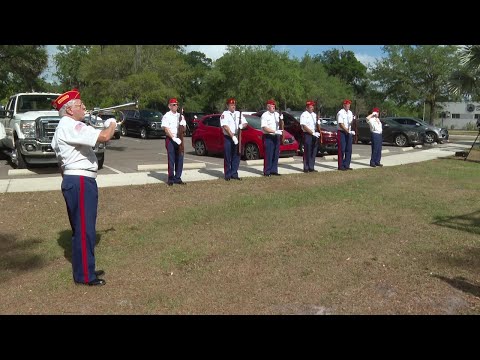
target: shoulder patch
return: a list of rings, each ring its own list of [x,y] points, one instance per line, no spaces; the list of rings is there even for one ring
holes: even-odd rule
[[[80,122],[79,121],[77,125],[76,123],[74,130],[79,132],[84,126],[87,126],[84,123]]]

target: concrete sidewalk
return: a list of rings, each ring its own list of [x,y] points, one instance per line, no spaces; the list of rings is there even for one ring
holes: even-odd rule
[[[382,156],[382,162],[384,166],[394,166],[425,161],[454,155],[458,151],[462,151],[467,147],[457,144],[446,144],[447,146],[440,148],[436,147],[420,151],[406,151],[400,154]],[[167,184],[167,170],[153,171],[145,172],[99,175],[97,179],[98,187],[105,187],[162,183]],[[0,192],[24,192],[60,190],[62,179],[60,175],[52,177],[11,179],[0,180]],[[191,169],[185,168],[182,175],[182,181],[189,182],[219,179],[223,179],[223,168],[212,169],[201,167]],[[239,171],[239,176],[244,178],[251,177],[259,177],[263,175],[263,169],[262,160],[258,164],[242,161]],[[280,159],[279,166],[279,171],[282,175],[298,173],[303,173],[303,164],[288,159]],[[337,170],[336,156],[332,156],[330,161],[317,161],[315,168],[320,172]],[[370,169],[374,171],[380,170],[369,167],[369,158],[359,158],[355,155],[352,159],[351,165],[352,169]]]

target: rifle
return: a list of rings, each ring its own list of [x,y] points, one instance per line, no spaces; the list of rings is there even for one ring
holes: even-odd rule
[[[240,127],[241,125],[241,121],[242,111],[240,111],[239,114],[239,121],[238,134],[237,139],[238,137],[238,154],[241,158],[242,153],[241,148],[241,139],[242,131]]]
[[[357,106],[357,102],[355,98],[354,103],[354,113],[353,111],[354,118],[353,122],[355,134],[353,137],[353,143],[356,144],[358,143],[358,119]]]
[[[323,142],[323,138],[321,130],[321,124],[320,126],[321,120],[321,116],[320,109],[318,105],[319,103],[317,99],[316,103],[317,107],[317,121],[315,125],[317,129],[317,130],[320,134],[319,141],[320,146]],[[319,122],[320,120],[320,124]]]
[[[285,140],[284,125],[284,120],[280,117],[282,117],[282,112],[280,108],[279,111],[279,123],[281,131],[282,129],[281,141],[280,145],[282,145],[283,144]]]
[[[181,125],[180,124],[183,114],[183,108],[181,108],[181,110],[179,113],[179,123],[177,132],[179,133],[177,135],[181,142],[179,146],[179,152],[180,154],[184,154],[184,136],[185,126]]]

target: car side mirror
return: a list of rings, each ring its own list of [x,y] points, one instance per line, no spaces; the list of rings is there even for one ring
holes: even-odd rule
[[[417,123],[414,124],[418,127],[422,126],[421,125],[421,124],[417,122]]]

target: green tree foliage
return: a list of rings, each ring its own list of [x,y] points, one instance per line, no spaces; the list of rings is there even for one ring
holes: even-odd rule
[[[456,46],[423,45],[419,46],[397,45],[388,45],[382,48],[387,55],[384,59],[377,61],[372,71],[372,79],[377,82],[379,91],[384,92],[386,100],[391,100],[401,106],[406,105],[412,107],[423,108],[424,100],[429,110],[429,122],[433,124],[437,101],[449,100],[448,80],[452,70],[458,69],[459,63],[458,58],[455,54]]]
[[[460,48],[459,53],[460,65],[462,66],[456,71],[454,71],[450,77],[449,90],[454,94],[460,96],[469,97],[474,101],[480,100],[480,45],[467,45]]]
[[[302,75],[297,61],[289,59],[287,52],[281,53],[274,51],[272,46],[229,46],[226,53],[216,61],[211,72],[207,73],[203,89],[208,109],[218,111],[225,108],[225,100],[230,97],[236,97],[240,109],[257,110],[265,108],[265,101],[271,98],[275,99],[282,108],[301,102],[303,95]]]
[[[202,86],[204,78],[209,71],[211,70],[213,63],[212,59],[207,58],[205,54],[197,51],[192,51],[185,55],[185,60],[191,71],[191,77],[189,81],[182,85],[182,89],[188,105],[188,111],[202,111],[203,107],[203,103]]]
[[[45,90],[45,81],[40,76],[47,67],[48,63],[48,55],[45,45],[0,45],[0,99],[7,97],[14,93],[34,90],[39,91]]]
[[[180,101],[185,101],[185,88],[192,77],[193,72],[185,61],[184,55],[178,46],[122,45],[109,45],[102,48],[98,46],[93,46],[87,57],[82,61],[79,72],[80,79],[85,83],[84,93],[83,97],[88,100],[88,104],[101,107],[121,104],[138,99],[140,107],[152,107],[164,111],[169,97],[179,97]]]
[[[351,86],[346,84],[341,78],[328,75],[323,64],[310,55],[306,54],[300,62],[300,66],[303,75],[304,93],[304,99],[300,104],[296,104],[296,109],[300,110],[305,108],[305,100],[310,99],[317,102],[317,108],[323,116],[333,117],[341,107],[342,101],[347,98],[353,98],[353,90]]]
[[[315,60],[321,62],[324,66],[328,75],[338,77],[343,80],[347,84],[353,86],[356,93],[361,95],[365,90],[365,81],[367,70],[366,66],[357,60],[354,53],[351,51],[344,51],[335,49],[325,51],[321,54],[315,56]]]
[[[53,58],[56,65],[56,70],[55,75],[59,80],[62,91],[67,91],[73,88],[81,88],[83,84],[81,82],[79,73],[79,69],[82,62],[87,56],[91,48],[91,45],[60,45],[56,47],[58,51]]]

